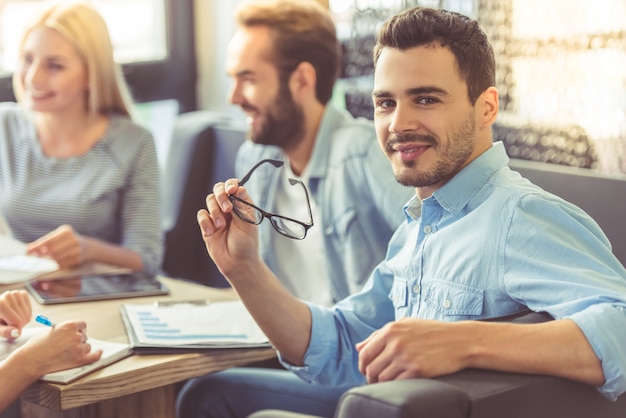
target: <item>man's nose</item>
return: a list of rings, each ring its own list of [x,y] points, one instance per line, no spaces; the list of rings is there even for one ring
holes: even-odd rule
[[[233,82],[229,91],[228,95],[228,99],[229,103],[237,105],[241,105],[244,102],[243,97],[239,83],[235,82]]]
[[[392,133],[397,133],[413,131],[417,131],[420,125],[418,118],[417,112],[411,109],[410,106],[405,106],[398,104],[394,110],[389,126],[388,130]]]

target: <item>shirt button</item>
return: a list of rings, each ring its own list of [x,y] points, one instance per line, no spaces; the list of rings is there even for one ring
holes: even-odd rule
[[[424,233],[427,234],[431,233],[432,229],[431,226],[428,225],[424,227],[423,230]]]
[[[413,286],[413,292],[415,293],[419,293],[420,289],[420,286],[417,284]]]
[[[450,308],[451,304],[451,301],[447,299],[443,301],[443,307],[446,309]]]

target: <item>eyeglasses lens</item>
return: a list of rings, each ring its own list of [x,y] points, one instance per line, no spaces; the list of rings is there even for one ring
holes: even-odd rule
[[[272,217],[271,221],[277,231],[286,236],[298,239],[303,239],[306,234],[306,228],[302,224],[285,219],[277,217]]]
[[[239,217],[245,221],[256,225],[260,224],[263,219],[263,214],[256,209],[245,202],[235,199],[232,200],[234,210]]]

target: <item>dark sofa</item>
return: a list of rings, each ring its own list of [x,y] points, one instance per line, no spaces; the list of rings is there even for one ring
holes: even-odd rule
[[[236,152],[245,139],[246,128],[236,124],[224,114],[207,111],[194,111],[181,114],[177,117],[163,174],[162,189],[162,226],[165,236],[165,248],[162,265],[162,274],[173,277],[186,279],[214,287],[229,287],[228,283],[218,270],[205,248],[196,220],[196,214],[198,210],[205,207],[205,200],[216,182],[234,177],[234,164]]]

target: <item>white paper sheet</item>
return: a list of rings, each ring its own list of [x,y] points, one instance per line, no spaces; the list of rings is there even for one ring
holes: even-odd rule
[[[13,238],[9,235],[4,234],[0,234],[0,257],[4,257],[18,255],[24,255],[26,252],[26,244],[19,241]]]
[[[23,282],[42,274],[58,270],[59,266],[54,260],[46,258],[30,256],[25,255],[27,245],[7,235],[0,235],[0,284],[9,284]]]
[[[43,376],[41,380],[49,382],[66,384],[74,381],[81,377],[131,355],[131,350],[129,345],[124,343],[111,342],[89,338],[88,340],[93,350],[103,349],[103,353],[101,357],[98,361],[87,365],[61,371],[50,373]],[[29,339],[42,333],[51,331],[48,327],[29,326],[22,329],[22,335],[14,340],[8,341],[0,338],[0,362],[4,360],[10,354],[26,343]]]
[[[269,342],[267,338],[250,315],[241,301],[226,301],[203,304],[185,303],[176,303],[166,306],[159,306],[155,304],[125,304],[124,308],[140,343],[167,346],[177,346],[195,344],[243,344],[260,344]]]

